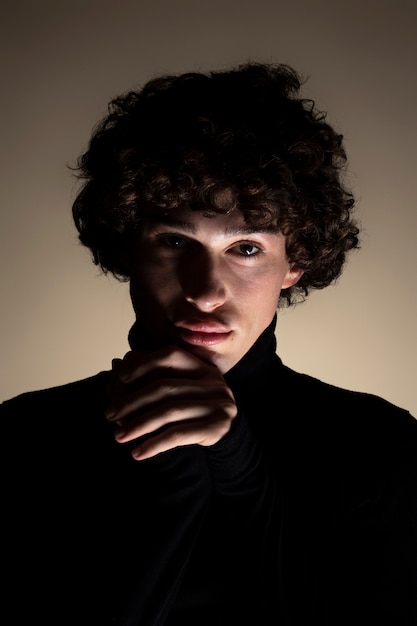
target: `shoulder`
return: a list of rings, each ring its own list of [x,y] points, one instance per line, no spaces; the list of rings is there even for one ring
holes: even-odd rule
[[[340,436],[349,436],[362,438],[368,442],[373,438],[384,438],[391,439],[397,435],[402,439],[409,437],[413,442],[417,442],[417,419],[405,408],[399,406],[378,395],[349,389],[330,384],[312,376],[295,371],[282,364],[282,379],[295,412],[299,414],[308,415],[318,427],[321,422],[329,435],[332,431],[338,432]]]
[[[0,405],[1,412],[12,412],[17,411],[23,408],[37,407],[42,408],[51,407],[65,403],[75,404],[81,399],[85,402],[97,402],[97,398],[104,394],[108,376],[108,371],[102,371],[90,377],[83,379],[70,382],[57,386],[25,392],[3,401]]]
[[[417,486],[417,419],[408,411],[377,395],[348,389],[329,384],[311,376],[300,373],[283,366],[281,382],[290,391],[291,399],[287,396],[285,403],[285,432],[283,454],[287,463],[292,465],[294,474],[300,473],[302,481],[306,480],[323,485],[323,493],[341,490],[346,502],[355,503],[377,502],[383,492],[387,498],[389,493],[400,495],[407,500],[414,499]],[[308,478],[303,470],[308,464],[309,470]],[[300,468],[294,467],[293,457]]]
[[[49,388],[25,392],[4,401],[0,405],[0,418],[5,439],[8,435],[14,440],[17,426],[20,432],[22,440],[29,441],[31,437],[38,441],[42,439],[48,441],[53,435],[57,438],[65,434],[66,439],[82,425],[88,431],[93,431],[95,426],[103,421],[103,411],[107,401],[106,388],[109,372],[103,371],[90,377]]]
[[[107,400],[106,387],[109,373],[104,371],[90,377],[53,387],[26,392],[6,400],[0,406],[0,416],[2,431],[1,457],[10,467],[21,464],[31,467],[38,472],[52,464],[57,468],[66,463],[70,468],[75,460],[80,464],[82,458],[87,459],[92,451],[104,446],[108,439],[108,425],[102,414]]]

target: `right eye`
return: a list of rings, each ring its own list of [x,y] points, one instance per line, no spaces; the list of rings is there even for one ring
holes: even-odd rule
[[[163,234],[159,234],[157,238],[159,243],[167,248],[176,249],[185,247],[188,243],[188,239],[176,234],[167,233]]]

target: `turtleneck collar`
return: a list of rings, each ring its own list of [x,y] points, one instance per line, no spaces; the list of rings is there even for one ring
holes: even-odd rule
[[[277,345],[275,333],[275,329],[277,321],[277,315],[275,314],[273,319],[269,326],[263,331],[256,341],[248,351],[224,376],[227,383],[233,388],[236,384],[241,383],[247,378],[255,375],[274,359],[276,359],[276,349]]]

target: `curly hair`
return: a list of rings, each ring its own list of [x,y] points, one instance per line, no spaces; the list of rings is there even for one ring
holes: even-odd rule
[[[305,298],[311,290],[324,288],[336,280],[341,273],[348,251],[359,247],[359,229],[352,216],[354,197],[344,182],[346,158],[342,135],[337,133],[326,120],[326,114],[316,109],[315,102],[300,96],[302,80],[294,69],[284,64],[247,63],[225,71],[199,72],[161,76],[149,80],[141,89],[130,91],[110,101],[107,114],[95,128],[85,153],[80,156],[75,169],[83,184],[73,204],[73,216],[81,243],[90,249],[94,263],[120,280],[129,280],[129,271],[122,259],[134,232],[140,225],[143,207],[155,206],[171,212],[185,203],[192,209],[208,214],[223,213],[239,208],[248,225],[282,231],[286,238],[286,249],[289,262],[305,271],[297,285],[282,291],[279,305],[292,304]]]

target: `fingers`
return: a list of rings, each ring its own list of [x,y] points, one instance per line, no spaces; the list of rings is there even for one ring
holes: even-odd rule
[[[178,413],[187,408],[181,405],[181,399],[192,400],[197,403],[201,401],[203,411],[209,395],[211,399],[219,402],[232,396],[231,392],[222,379],[211,376],[204,378],[200,378],[196,380],[183,378],[158,378],[146,384],[130,388],[126,387],[115,394],[115,385],[113,389],[112,402],[106,410],[106,417],[111,421],[120,421],[134,413],[139,416],[142,412],[148,412],[162,403],[172,406],[172,410]],[[177,405],[174,403],[178,400]],[[226,397],[223,397],[226,392]]]
[[[203,375],[209,369],[217,369],[214,365],[204,362],[193,355],[185,351],[173,346],[167,346],[153,352],[138,352],[132,351],[128,352],[122,360],[116,360],[114,371],[115,370],[119,379],[126,384],[144,377],[150,374],[156,375],[160,372],[175,370],[177,374],[182,373],[193,378],[197,378]]]
[[[229,430],[237,410],[232,392],[215,366],[201,361],[193,355],[179,349],[170,347],[151,353],[129,352],[123,359],[113,361],[113,371],[108,389],[111,401],[106,411],[107,419],[116,424],[115,437],[118,442],[124,443],[145,437],[135,449],[132,455],[138,460],[178,446],[195,444],[204,445],[211,445],[220,439]]]
[[[211,421],[208,420],[203,423],[198,421],[182,422],[177,423],[160,433],[153,436],[134,448],[131,453],[134,459],[139,460],[143,460],[172,449],[195,444],[203,446],[208,446],[213,445],[223,437],[230,429],[229,422],[214,419]]]
[[[235,405],[233,399],[223,394],[219,397],[213,396],[198,396],[189,397],[185,394],[180,393],[174,398],[163,398],[158,405],[139,414],[133,412],[130,417],[122,419],[117,415],[115,420],[118,426],[115,432],[116,439],[120,442],[126,442],[153,433],[170,424],[180,424],[189,421],[198,424],[206,423],[208,430],[212,421],[220,424],[229,422],[235,415]],[[219,436],[224,435],[221,430]],[[210,441],[209,445],[214,442]],[[196,441],[192,443],[200,443]]]

